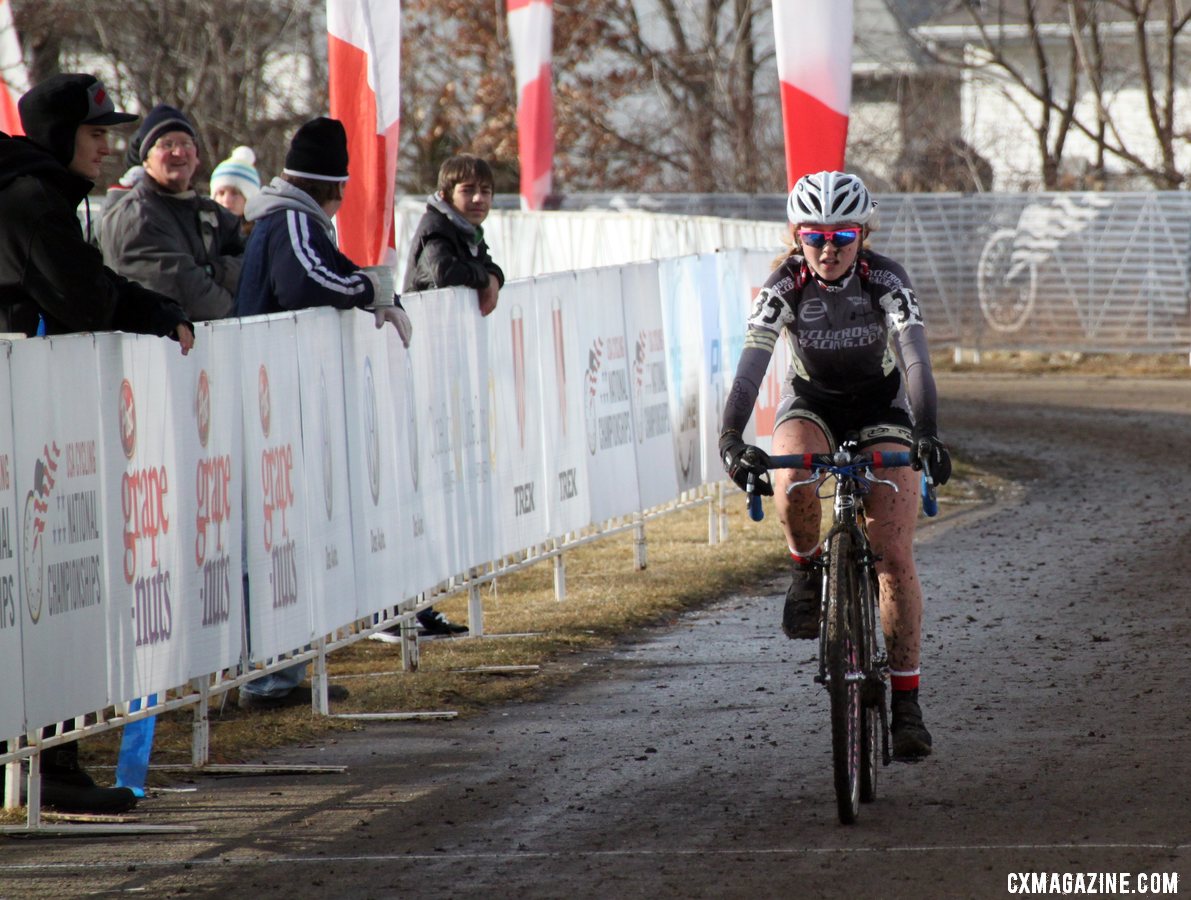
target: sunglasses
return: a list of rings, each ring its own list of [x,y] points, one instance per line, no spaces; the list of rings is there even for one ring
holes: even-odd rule
[[[856,241],[861,236],[861,230],[857,228],[849,228],[829,231],[825,231],[806,229],[798,229],[798,235],[803,243],[815,249],[822,249],[829,240],[837,248],[842,248]]]

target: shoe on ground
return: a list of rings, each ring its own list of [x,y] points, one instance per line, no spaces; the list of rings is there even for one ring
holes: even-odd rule
[[[251,710],[275,710],[312,705],[313,689],[308,686],[298,686],[283,695],[258,695],[240,689],[237,704],[240,709]],[[335,702],[347,699],[350,695],[349,690],[341,685],[331,684],[328,688],[328,702]]]
[[[375,632],[368,636],[370,640],[386,643],[394,644],[402,642],[402,631],[400,625],[396,625],[389,628]]]
[[[467,626],[452,622],[442,613],[432,609],[427,609],[417,614],[417,620],[421,634],[428,637],[457,636],[466,635],[469,631]]]
[[[131,789],[120,787],[105,788],[97,786],[92,778],[79,766],[77,741],[49,749],[42,754],[41,804],[63,812],[91,814],[111,814],[127,812],[136,806],[137,798]]]
[[[782,630],[789,639],[805,639],[817,637],[819,633],[821,575],[818,566],[812,563],[794,563],[791,583],[786,596],[782,620]]]
[[[895,760],[906,762],[915,762],[930,755],[932,747],[932,738],[924,723],[917,697],[919,692],[915,689],[911,691],[893,691],[891,705],[891,753]]]

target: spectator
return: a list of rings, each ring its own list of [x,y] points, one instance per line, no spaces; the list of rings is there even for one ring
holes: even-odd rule
[[[469,287],[477,290],[481,315],[487,316],[495,309],[499,290],[504,285],[504,273],[492,260],[483,237],[482,225],[491,210],[494,188],[493,172],[485,160],[462,153],[448,158],[439,169],[437,192],[428,198],[427,208],[417,227],[412,241],[403,289],[405,293],[455,286]]]
[[[121,330],[175,337],[185,355],[194,344],[193,329],[181,307],[169,298],[120,277],[104,266],[99,251],[87,241],[75,212],[91,190],[109,151],[108,128],[137,120],[136,116],[116,111],[101,82],[87,74],[59,74],[41,82],[20,98],[18,107],[26,138],[0,135],[0,330],[51,335],[82,331]],[[79,765],[77,742],[70,742],[41,752],[42,802],[65,811],[96,813],[123,812],[135,806],[136,797],[128,788],[100,788]]]
[[[100,231],[101,245],[106,261],[118,272],[178,299],[192,320],[223,319],[231,313],[244,247],[238,218],[209,198],[199,196],[192,187],[199,160],[194,127],[181,111],[161,104],[150,110],[129,145],[129,164],[143,164],[146,176],[122,195],[115,196],[103,214]]]
[[[332,218],[341,205],[348,176],[347,135],[340,121],[322,117],[303,124],[293,137],[282,174],[247,202],[246,217],[252,228],[245,253],[243,272],[236,298],[236,314],[242,316],[324,306],[346,309],[358,308],[374,310],[377,328],[387,321],[394,325],[406,347],[410,344],[411,322],[394,295],[392,269],[386,266],[359,267],[337,249]],[[309,691],[298,688],[307,673],[304,662],[255,679],[241,687],[238,706],[247,709],[269,709],[309,702]],[[329,687],[330,699],[341,699],[348,693],[340,686]]]
[[[491,258],[483,236],[482,225],[491,209],[494,190],[493,172],[486,160],[467,154],[460,154],[446,159],[439,169],[437,191],[429,197],[426,210],[419,222],[412,241],[403,288],[405,293],[457,286],[477,289],[480,314],[487,317],[496,307],[499,291],[504,283],[503,271]],[[431,606],[416,614],[420,630],[426,636],[451,636],[467,634],[468,627],[453,622]],[[381,642],[397,642],[401,639],[399,626],[374,633],[371,637]]]
[[[246,146],[237,146],[228,158],[215,167],[210,178],[210,190],[212,198],[219,204],[241,218],[244,218],[245,204],[259,193],[261,187],[259,174],[254,165],[256,157],[254,151]]]

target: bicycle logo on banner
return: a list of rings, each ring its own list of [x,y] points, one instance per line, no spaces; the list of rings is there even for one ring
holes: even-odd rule
[[[1011,333],[1020,330],[1032,313],[1036,304],[1039,267],[1052,258],[1063,240],[1085,231],[1102,208],[1111,205],[1111,199],[1094,197],[1078,200],[1061,196],[1045,202],[1028,204],[1022,211],[1015,227],[998,229],[993,232],[982,250],[977,268],[977,282],[979,305],[986,321],[996,332]]]

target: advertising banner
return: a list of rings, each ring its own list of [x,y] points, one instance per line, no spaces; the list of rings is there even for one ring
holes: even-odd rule
[[[11,342],[0,342],[0,684],[7,686],[0,693],[0,735],[14,736],[27,730],[24,712],[24,696],[19,686],[23,684],[21,635],[22,625],[20,587],[21,579],[19,549],[21,519],[18,513],[15,486],[15,450],[13,442],[14,428],[10,363]]]
[[[675,447],[670,416],[670,396],[665,339],[657,262],[646,262],[621,268],[622,295],[632,300],[624,303],[625,331],[627,343],[630,394],[640,502],[643,508],[651,508],[673,500],[679,494]]]
[[[786,337],[782,334],[776,342],[771,360],[761,386],[745,439],[768,451],[771,447],[776,415],[791,359]],[[744,276],[749,286],[748,292],[734,295],[741,297],[746,304],[742,312],[746,320],[759,292],[773,269],[774,253],[767,251],[746,251],[743,258]]]
[[[103,496],[101,417],[107,412],[100,397],[94,337],[84,335],[14,342],[11,357],[11,382],[21,387],[13,396],[15,462],[12,472],[21,524],[21,618],[26,714],[31,725],[48,724],[104,707],[109,704],[106,575],[102,509],[110,503],[120,508],[119,495]],[[108,537],[119,542],[119,531]]]
[[[605,268],[576,273],[576,295],[572,307],[578,313],[582,371],[584,420],[588,453],[588,468],[593,520],[597,522],[632,513],[640,509],[636,470],[636,459],[627,346],[619,269]]]
[[[186,358],[167,352],[166,359],[174,406],[179,458],[178,503],[181,513],[177,527],[183,550],[179,572],[184,646],[187,652],[186,675],[194,678],[238,664],[244,641],[245,608],[243,591],[244,467],[240,356],[241,325],[237,319],[198,324],[195,345]]]
[[[523,280],[507,285],[501,292],[498,308],[481,324],[487,338],[492,388],[490,430],[494,451],[493,495],[496,505],[494,556],[503,556],[542,542],[550,535],[542,420],[542,383],[539,356],[547,352],[549,343],[541,338],[534,281]]]
[[[702,320],[701,418],[702,448],[704,476],[707,483],[714,483],[723,477],[722,465],[718,457],[718,440],[724,405],[727,395],[720,328],[721,309],[719,272],[716,254],[703,254],[696,257],[685,257],[683,261],[694,269]]]
[[[702,320],[693,268],[684,261],[690,258],[659,260],[657,272],[660,294],[669,390],[670,418],[679,491],[687,491],[703,483],[702,439],[700,429]]]
[[[386,390],[378,396],[378,403],[388,404],[396,432],[392,474],[397,494],[397,510],[391,525],[395,542],[391,550],[400,572],[399,590],[391,588],[369,599],[381,606],[428,590],[442,579],[438,551],[441,532],[429,527],[432,518],[428,513],[428,498],[426,494],[427,457],[421,443],[431,433],[430,422],[424,418],[419,425],[419,399],[425,394],[420,388],[411,351],[423,340],[421,310],[414,312],[418,295],[409,295],[403,300],[413,320],[419,323],[410,350],[406,349],[399,340],[390,338],[386,343],[389,382]],[[441,526],[445,521],[440,514],[432,519]]]
[[[307,537],[306,500],[298,362],[296,353],[297,329],[293,316],[241,320],[241,384],[245,469],[244,488],[246,553],[249,597],[248,610],[250,659],[258,661],[304,647],[313,637],[310,561],[313,551]]]
[[[534,280],[536,331],[540,339],[534,359],[540,374],[540,418],[544,448],[544,464],[549,534],[558,538],[588,526],[592,521],[587,466],[588,455],[585,420],[584,348],[580,346],[577,283],[574,273],[563,273]]]
[[[93,337],[97,360],[102,448],[98,455],[106,501],[99,511],[99,529],[107,538],[105,564],[109,691],[113,701],[127,700],[184,683],[187,679],[185,636],[188,630],[187,613],[198,609],[197,594],[185,595],[181,569],[187,567],[180,529],[191,495],[181,488],[192,467],[182,465],[178,444],[184,438],[182,429],[170,426],[186,420],[185,397],[172,395],[166,353],[178,353],[175,343],[150,336],[108,333]]]
[[[375,546],[375,542],[353,541],[353,501],[349,488],[348,463],[348,429],[344,398],[344,362],[338,310],[326,308],[303,310],[296,318],[305,478],[307,538],[311,549],[310,569],[314,634],[327,634],[357,617],[357,551]],[[342,321],[344,334],[350,330],[353,319],[361,321],[375,333],[372,317],[352,310]],[[387,495],[395,502],[395,493],[390,489]],[[384,552],[382,531],[380,552]],[[395,575],[395,568],[385,576]]]

